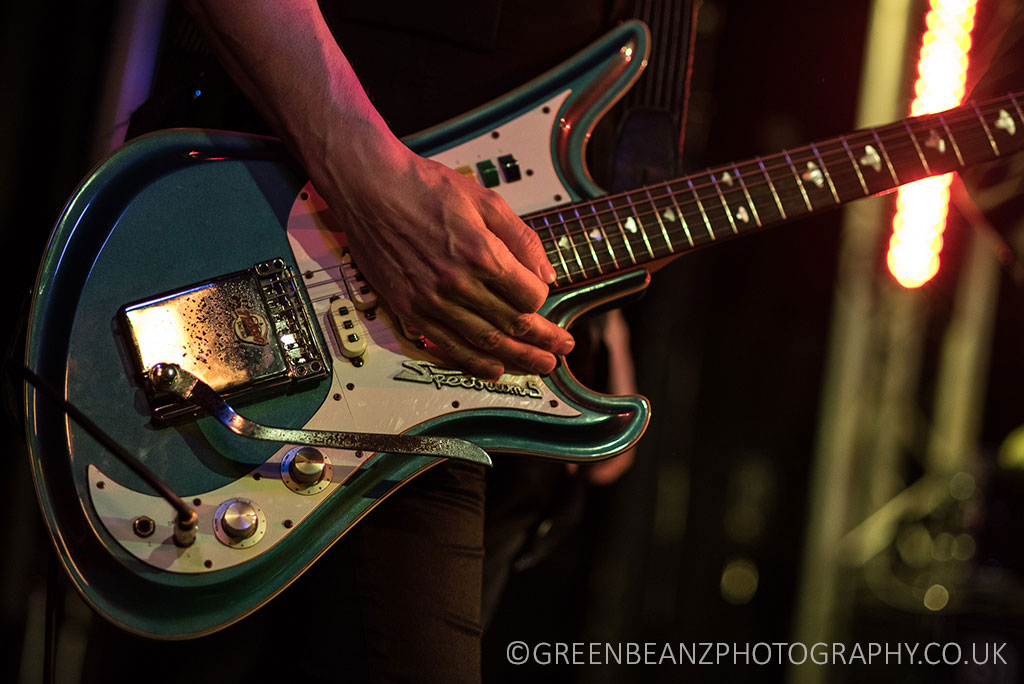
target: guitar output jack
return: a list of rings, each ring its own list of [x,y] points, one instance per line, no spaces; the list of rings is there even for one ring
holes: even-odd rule
[[[156,526],[152,518],[145,516],[138,516],[133,522],[132,529],[137,536],[141,538],[146,538],[151,536],[155,532]]]

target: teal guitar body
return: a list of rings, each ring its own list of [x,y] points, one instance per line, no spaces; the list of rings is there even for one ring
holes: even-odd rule
[[[175,544],[172,506],[39,392],[25,389],[32,473],[41,509],[59,558],[77,590],[98,612],[127,630],[159,638],[187,638],[215,631],[251,613],[283,590],[379,502],[441,458],[398,454],[396,435],[443,437],[471,442],[498,458],[518,454],[574,462],[598,460],[626,451],[643,435],[650,409],[643,397],[601,395],[580,385],[562,360],[548,377],[510,374],[489,383],[443,367],[375,294],[346,254],[344,232],[278,141],[229,133],[183,130],[155,134],[130,142],[97,167],[76,191],[59,220],[40,267],[30,316],[26,363],[191,505],[200,520],[192,544]],[[557,277],[542,313],[560,325],[644,290],[651,266],[703,247],[928,177],[1017,153],[1024,147],[1024,93],[1018,92],[711,169],[605,198],[584,167],[586,143],[597,120],[636,80],[646,61],[649,35],[642,23],[624,24],[569,61],[497,101],[406,140],[413,149],[493,188],[538,232]],[[391,449],[322,448],[314,459],[294,444],[252,440],[229,430],[205,412],[166,402],[146,371],[168,362],[234,392],[231,378],[247,372],[256,391],[235,404],[247,419],[278,428],[379,434],[391,439]]]
[[[338,302],[374,296],[367,286],[343,281],[344,226],[337,226],[279,141],[225,132],[175,129],[131,141],[99,165],[75,192],[58,222],[40,267],[31,311],[26,362],[197,510],[201,521],[195,544],[181,549],[171,539],[172,508],[132,472],[37,391],[25,390],[33,478],[44,518],[63,567],[84,599],[108,620],[132,632],[159,638],[188,638],[215,631],[251,613],[283,590],[370,510],[406,482],[441,460],[433,457],[326,450],[325,476],[313,485],[296,485],[282,465],[293,447],[239,437],[205,414],[164,423],[154,420],[118,316],[126,305],[244,270],[279,257],[299,275],[300,295],[315,314],[314,334],[329,358],[326,376],[303,389],[244,402],[238,411],[257,422],[282,427],[448,436],[472,441],[499,459],[504,452],[586,463],[625,451],[642,436],[650,411],[644,398],[605,396],[581,387],[563,361],[549,377],[508,375],[490,384],[441,367],[389,313],[385,303],[372,301],[351,315],[365,345],[357,355],[346,354]],[[520,215],[599,194],[583,162],[587,139],[596,121],[636,79],[646,62],[648,35],[642,23],[625,24],[565,64],[495,102],[407,140],[412,149],[493,184]],[[564,327],[588,310],[617,301],[646,287],[648,271],[639,268],[555,290],[541,312]],[[220,516],[225,501],[251,502],[259,531],[243,541],[224,536]]]

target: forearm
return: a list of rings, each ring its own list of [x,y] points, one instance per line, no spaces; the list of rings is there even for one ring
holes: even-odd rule
[[[357,77],[326,25],[315,0],[249,0],[243,2],[208,0],[187,0],[186,5],[204,32],[221,62],[275,130],[291,148],[319,188],[338,171],[330,166],[340,158],[353,165],[378,163],[382,156],[395,157],[406,152],[370,102]]]
[[[556,364],[555,354],[566,353],[573,345],[567,332],[537,314],[555,274],[539,239],[495,193],[441,165],[416,156],[395,137],[372,105],[325,23],[315,0],[188,0],[190,8],[224,65],[298,158],[344,230],[347,243],[364,274],[393,311],[425,335],[450,362],[486,378],[498,377],[506,365],[547,374]]]

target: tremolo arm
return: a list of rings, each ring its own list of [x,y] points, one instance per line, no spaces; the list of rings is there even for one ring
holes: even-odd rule
[[[492,463],[487,453],[471,442],[455,438],[283,428],[262,425],[240,415],[210,386],[188,371],[174,364],[162,363],[153,365],[149,373],[149,381],[158,389],[199,405],[231,431],[241,436],[255,440],[358,451],[450,458],[488,465]]]

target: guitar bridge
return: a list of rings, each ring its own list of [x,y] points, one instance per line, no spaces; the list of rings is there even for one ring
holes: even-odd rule
[[[315,318],[290,267],[280,257],[256,264],[253,268],[233,273],[125,305],[117,316],[136,378],[149,401],[154,423],[199,413],[197,405],[154,387],[148,378],[153,365],[173,362],[193,374],[226,398],[236,401],[293,391],[315,385],[330,372],[325,350],[313,322]]]

